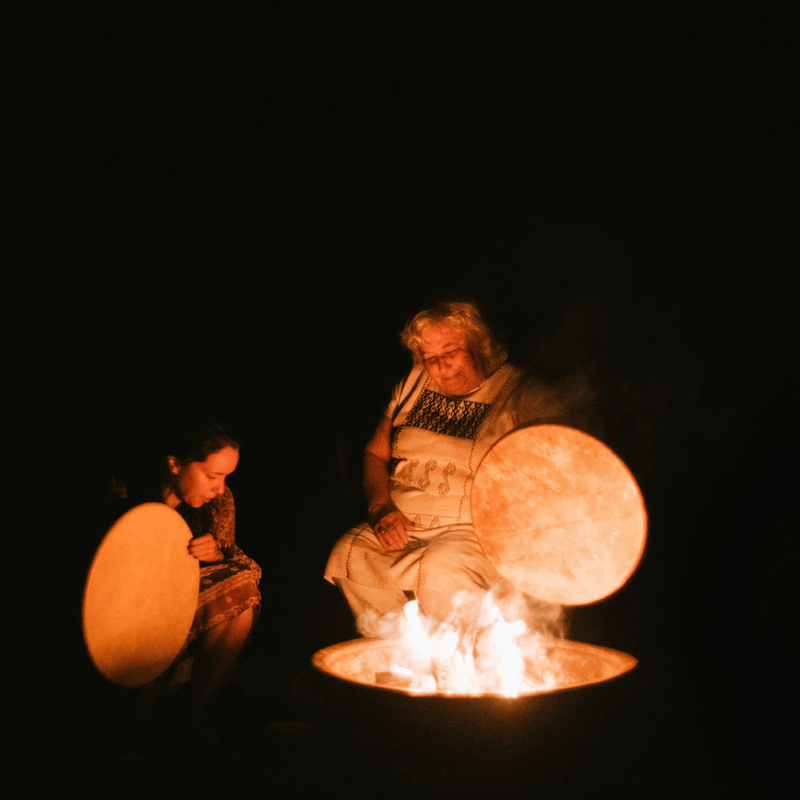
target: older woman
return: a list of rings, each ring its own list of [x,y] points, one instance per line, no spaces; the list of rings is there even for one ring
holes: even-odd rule
[[[413,592],[424,614],[443,620],[453,613],[455,597],[464,590],[462,597],[483,595],[500,577],[482,551],[471,523],[470,494],[474,474],[483,456],[499,438],[519,425],[556,419],[558,405],[508,362],[506,350],[492,335],[477,308],[469,303],[444,303],[416,315],[401,334],[402,341],[412,354],[415,365],[406,379],[398,386],[365,451],[363,485],[368,503],[368,521],[345,534],[335,546],[327,565],[324,578],[340,587],[357,619],[370,610],[382,615],[399,611]]]

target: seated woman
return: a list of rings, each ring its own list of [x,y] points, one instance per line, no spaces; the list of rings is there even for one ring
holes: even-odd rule
[[[194,618],[185,646],[171,668],[143,692],[146,707],[150,705],[172,676],[178,663],[190,655],[194,657],[192,672],[192,708],[197,717],[204,715],[212,698],[232,673],[239,655],[249,636],[260,607],[261,596],[258,587],[261,576],[261,568],[237,546],[235,538],[235,510],[233,496],[225,481],[238,466],[240,443],[220,424],[199,418],[171,431],[160,458],[160,471],[154,484],[138,488],[117,482],[117,495],[136,503],[157,500],[176,510],[185,520],[193,535],[187,549],[200,563],[199,597]]]
[[[455,596],[463,591],[480,598],[500,577],[481,549],[471,522],[470,493],[475,472],[484,454],[504,434],[523,424],[555,421],[560,411],[552,396],[507,362],[507,352],[491,333],[477,308],[470,303],[443,303],[413,316],[400,337],[412,354],[415,366],[398,387],[365,450],[363,484],[368,503],[368,521],[345,534],[334,547],[325,571],[325,579],[340,587],[357,619],[370,610],[380,615],[400,611],[413,592],[423,614],[443,620],[453,613]]]

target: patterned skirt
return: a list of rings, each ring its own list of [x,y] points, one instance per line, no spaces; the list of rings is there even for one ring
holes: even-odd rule
[[[215,563],[203,564],[200,569],[200,588],[197,607],[187,643],[188,644],[206,631],[241,614],[249,608],[253,608],[256,616],[260,610],[261,596],[258,586],[261,576],[261,569],[253,560],[242,554],[234,558]]]

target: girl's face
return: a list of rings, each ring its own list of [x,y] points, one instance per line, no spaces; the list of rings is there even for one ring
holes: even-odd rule
[[[169,466],[174,478],[165,500],[173,509],[182,502],[194,508],[198,508],[225,493],[226,479],[236,468],[239,458],[239,450],[232,447],[227,446],[208,456],[205,461],[182,464],[174,457],[169,457]]]

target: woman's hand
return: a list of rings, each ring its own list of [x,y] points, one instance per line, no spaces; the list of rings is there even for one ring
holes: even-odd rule
[[[389,506],[385,506],[369,516],[373,521],[372,527],[383,550],[388,552],[404,549],[408,543],[408,532],[414,530],[415,526],[402,512]]]
[[[200,537],[193,538],[189,541],[188,550],[189,554],[200,561],[207,562],[211,562],[221,560],[222,554],[213,535],[210,533]]]

